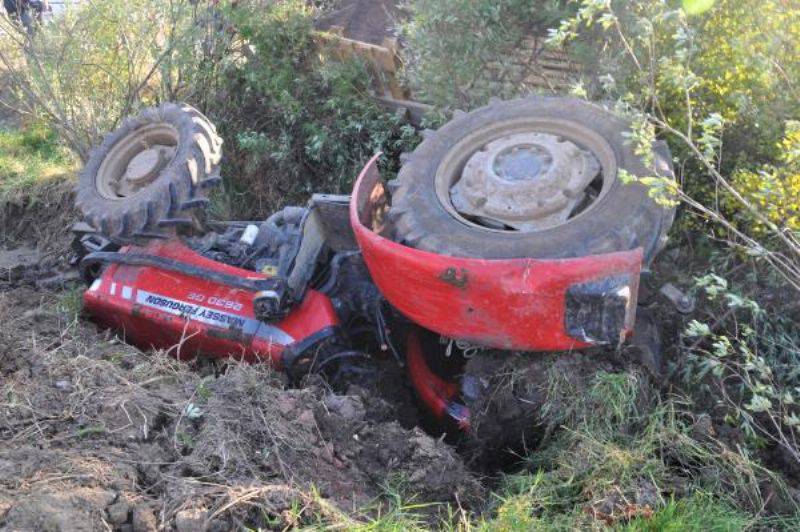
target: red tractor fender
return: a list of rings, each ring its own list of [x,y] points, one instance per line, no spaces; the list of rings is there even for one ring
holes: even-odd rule
[[[643,253],[641,249],[568,259],[503,259],[493,260],[447,256],[411,248],[382,236],[384,217],[388,200],[378,168],[376,154],[361,172],[354,187],[350,208],[350,221],[365,262],[375,283],[387,300],[412,322],[441,335],[494,348],[518,351],[561,351],[588,347],[600,343],[567,327],[567,298],[570,288],[610,279],[623,280],[626,301],[619,340],[632,333]],[[594,313],[590,307],[582,310],[581,318]]]

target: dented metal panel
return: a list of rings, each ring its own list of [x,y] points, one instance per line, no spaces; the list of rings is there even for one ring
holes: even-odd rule
[[[537,259],[513,259],[491,260],[446,256],[415,249],[395,242],[381,235],[382,212],[388,200],[377,167],[377,155],[362,171],[355,186],[350,208],[351,223],[372,278],[388,301],[413,322],[442,335],[496,348],[525,351],[559,351],[601,344],[587,335],[573,336],[567,328],[566,294],[573,285],[614,277],[626,279],[629,292],[624,318],[619,324],[619,336],[627,336],[632,332],[642,259],[642,249],[570,259],[547,260]]]

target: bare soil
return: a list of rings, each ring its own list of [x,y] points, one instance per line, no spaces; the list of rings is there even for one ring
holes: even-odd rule
[[[417,428],[406,428],[397,423],[397,406],[355,385],[344,394],[334,394],[323,382],[312,382],[302,389],[289,389],[281,377],[263,366],[214,364],[207,361],[179,363],[165,353],[143,353],[77,317],[77,291],[49,292],[23,286],[0,291],[0,455],[0,528],[15,530],[154,530],[161,527],[178,530],[225,529],[241,525],[269,527],[292,525],[317,515],[374,506],[387,485],[403,486],[422,500],[474,503],[482,497],[482,487],[452,448]]]
[[[378,364],[369,380],[334,391],[320,379],[312,379],[302,388],[289,388],[283,377],[264,366],[207,361],[178,362],[166,352],[144,353],[80,316],[80,299],[83,289],[69,265],[71,198],[63,187],[33,203],[1,206],[0,280],[0,530],[225,530],[240,526],[281,528],[327,517],[339,523],[365,517],[353,509],[378,512],[386,490],[397,490],[420,501],[477,505],[485,489],[452,447],[415,426],[418,414],[411,390],[394,364]]]

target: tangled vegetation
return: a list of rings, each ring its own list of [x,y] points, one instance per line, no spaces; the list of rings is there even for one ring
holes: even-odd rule
[[[311,191],[341,192],[354,179],[364,160],[380,150],[386,153],[382,163],[389,172],[395,169],[397,156],[416,142],[416,132],[397,117],[380,109],[371,96],[372,74],[359,60],[338,60],[327,56],[312,31],[316,10],[301,0],[248,0],[237,2],[204,3],[187,0],[168,2],[110,0],[101,7],[87,2],[67,10],[58,23],[45,25],[31,37],[11,21],[0,16],[0,60],[10,89],[3,100],[30,120],[50,127],[80,159],[86,159],[92,146],[126,117],[144,107],[166,101],[187,101],[200,108],[219,126],[226,144],[227,194],[216,203],[220,216],[257,217],[284,203],[303,202]]]
[[[385,153],[382,163],[386,171],[397,170],[397,157],[416,143],[416,131],[399,117],[383,111],[371,97],[372,73],[358,60],[340,61],[324,54],[324,46],[313,35],[313,11],[297,1],[273,3],[248,0],[229,7],[223,12],[237,32],[229,46],[244,60],[231,62],[216,75],[223,85],[204,103],[209,115],[219,123],[227,142],[230,201],[238,205],[237,214],[264,214],[267,209],[286,202],[303,202],[313,192],[345,193],[366,160],[379,151]],[[247,205],[251,208],[242,212],[241,205]]]
[[[670,373],[666,383],[654,383],[638,372],[598,373],[587,390],[572,390],[553,372],[547,394],[554,411],[542,412],[561,429],[545,438],[514,473],[502,476],[482,513],[416,499],[413,487],[401,482],[385,487],[383,498],[356,518],[331,507],[312,515],[298,508],[295,524],[375,530],[427,529],[433,524],[456,530],[567,530],[610,527],[620,530],[737,530],[749,528],[797,529],[800,468],[800,306],[800,92],[800,6],[781,0],[539,0],[408,0],[404,26],[406,77],[417,98],[434,104],[440,113],[484,104],[490,96],[514,97],[542,88],[528,82],[530,72],[509,61],[535,35],[582,66],[570,92],[607,103],[635,123],[629,140],[647,162],[654,139],[668,141],[680,176],[677,184],[657,173],[643,179],[659,202],[683,206],[669,252],[670,279],[695,294],[698,307],[690,316],[664,319],[677,333],[665,339]],[[23,131],[0,130],[0,202],[42,177],[69,175],[75,165],[56,138],[83,160],[101,134],[141,107],[169,100],[185,100],[199,107],[217,124],[225,140],[226,189],[214,204],[218,217],[262,218],[279,204],[303,202],[311,191],[345,192],[365,160],[380,150],[387,174],[399,167],[399,155],[417,142],[416,129],[378,107],[372,96],[373,73],[360,61],[335,59],[315,35],[313,23],[321,8],[338,3],[291,0],[192,1],[111,0],[80,5],[29,38],[6,20],[0,22],[0,61],[11,90],[1,97],[25,116]]]

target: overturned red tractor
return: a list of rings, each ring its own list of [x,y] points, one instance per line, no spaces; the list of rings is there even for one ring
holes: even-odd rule
[[[469,431],[471,417],[465,398],[476,391],[464,376],[465,360],[481,352],[536,359],[537,353],[596,348],[616,349],[631,337],[635,325],[640,273],[662,247],[675,213],[656,204],[642,184],[623,184],[618,177],[622,170],[635,176],[672,175],[670,155],[663,144],[655,146],[655,168],[647,168],[624,139],[629,124],[599,106],[575,99],[538,97],[502,102],[459,115],[436,132],[426,131],[419,148],[403,157],[398,177],[386,183],[379,174],[376,155],[360,172],[350,196],[314,194],[306,207],[287,207],[263,221],[216,222],[206,219],[207,191],[220,182],[221,142],[214,127],[201,113],[186,105],[166,104],[130,119],[95,150],[80,179],[76,198],[85,220],[76,226],[83,273],[90,286],[83,297],[86,311],[98,322],[119,331],[127,341],[141,347],[169,349],[180,358],[200,355],[269,362],[295,379],[312,372],[338,375],[383,351],[407,368],[411,383],[432,413]]]

